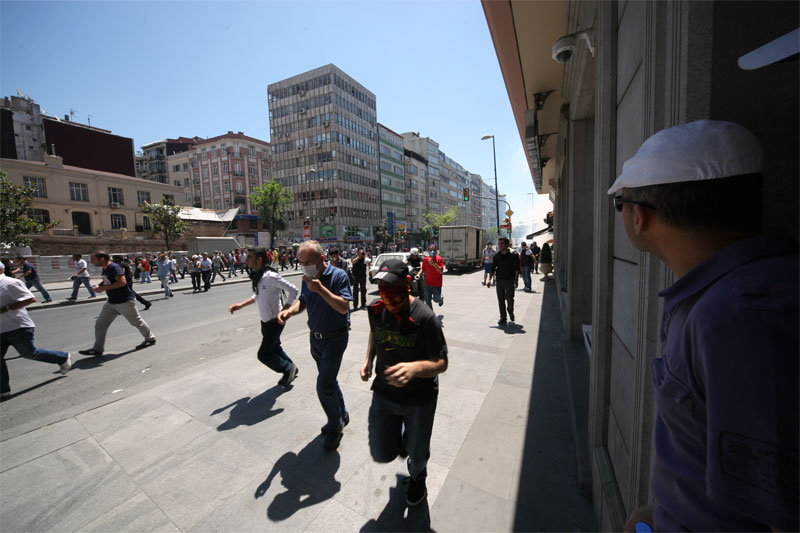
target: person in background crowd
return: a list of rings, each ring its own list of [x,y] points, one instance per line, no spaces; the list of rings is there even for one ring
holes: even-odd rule
[[[32,262],[21,256],[18,259],[21,266],[12,272],[15,274],[21,271],[23,276],[22,279],[29,290],[32,286],[39,290],[39,291],[45,299],[44,299],[43,303],[48,303],[52,301],[48,291],[44,287],[42,284],[37,271]]]
[[[151,283],[151,277],[150,273],[151,269],[150,261],[146,258],[142,258],[141,263],[141,283]]]
[[[177,275],[178,269],[176,260],[172,254],[170,254],[168,262],[169,268],[169,273],[170,283],[178,283]]]
[[[528,248],[526,242],[521,243],[520,257],[521,269],[524,285],[524,292],[532,292],[531,279],[531,271],[536,261],[535,257],[531,249]]]
[[[518,285],[518,280],[520,272],[520,261],[518,253],[510,251],[510,243],[508,238],[502,237],[497,240],[499,250],[493,259],[487,288],[491,286],[491,281],[494,277],[500,314],[499,326],[506,326],[508,317],[513,324],[515,320],[514,311],[514,292]]]
[[[228,274],[228,278],[234,277],[238,277],[236,270],[236,264],[235,251],[227,253],[227,261],[229,269]]]
[[[550,245],[548,243],[544,243],[541,249],[540,255],[539,266],[539,270],[544,276],[540,281],[547,281],[550,279],[547,275],[553,272],[552,257],[552,253]]]
[[[171,264],[167,256],[167,252],[163,252],[158,255],[156,263],[158,275],[161,283],[162,288],[164,288],[164,299],[169,298],[174,296],[169,286],[170,266]]]
[[[533,255],[535,260],[533,266],[533,272],[539,274],[539,267],[540,253],[541,251],[537,243],[533,241],[530,247],[530,249]]]
[[[246,264],[246,254],[244,250],[241,250],[238,252],[239,256],[239,261],[240,273],[244,273],[245,272]],[[248,273],[249,275],[249,270]]]
[[[211,283],[213,283],[218,275],[219,275],[225,283],[226,279],[222,272],[224,267],[224,263],[220,252],[215,250],[212,262],[213,275],[211,279]]]
[[[81,258],[81,254],[73,254],[72,258],[73,258],[76,274],[71,277],[73,281],[73,288],[71,296],[66,300],[72,302],[77,301],[77,297],[81,284],[82,284],[86,287],[90,294],[89,298],[94,298],[96,295],[91,285],[86,261]]]
[[[800,275],[797,241],[782,233],[761,233],[761,190],[764,153],[759,140],[740,124],[716,120],[700,120],[659,131],[644,142],[635,155],[624,163],[622,172],[608,191],[629,240],[636,249],[656,256],[674,275],[674,282],[658,294],[664,298],[660,332],[661,350],[650,362],[650,373],[657,410],[654,422],[654,456],[649,484],[654,502],[633,511],[623,530],[633,532],[638,522],[645,522],[655,531],[800,531],[798,488],[799,357],[798,326]]]
[[[258,304],[261,326],[262,340],[258,352],[258,360],[272,370],[283,375],[278,384],[288,388],[299,373],[297,366],[288,356],[281,346],[280,336],[285,326],[278,321],[278,313],[290,307],[296,299],[299,291],[295,286],[284,279],[266,263],[267,257],[266,249],[262,247],[249,248],[247,255],[247,261],[253,272],[251,277],[253,290],[253,295],[246,300],[230,306],[229,310],[231,314],[244,307],[254,303]],[[282,291],[288,295],[285,306],[281,303]]]
[[[200,261],[201,274],[204,286],[203,291],[207,293],[211,286],[211,277],[213,265],[212,261],[209,257],[209,255],[206,251],[202,253],[202,258]]]
[[[304,271],[301,295],[293,305],[279,313],[278,322],[283,324],[291,317],[300,313],[307,308],[311,353],[318,367],[317,394],[328,420],[322,431],[324,436],[323,445],[329,451],[337,448],[342,438],[343,429],[349,422],[349,416],[337,378],[343,355],[348,343],[350,322],[349,311],[352,296],[349,278],[345,272],[325,263],[323,249],[317,241],[309,240],[301,244],[297,254]]]
[[[362,309],[366,306],[366,300],[367,290],[366,286],[367,280],[367,273],[368,265],[366,261],[366,255],[364,249],[359,247],[352,261],[351,271],[353,282],[352,288],[353,296],[353,310],[358,310],[359,295],[360,293],[360,305]]]
[[[190,262],[190,275],[193,289],[193,293],[199,292],[202,288],[201,277],[201,268],[200,257],[197,255],[192,255]]]
[[[484,272],[484,276],[483,280],[482,285],[487,285],[487,280],[490,276],[491,266],[492,261],[496,252],[492,246],[492,242],[488,241],[486,246],[482,252],[482,265]],[[489,278],[489,283],[492,281]]]
[[[442,275],[444,268],[444,263],[442,259],[437,253],[435,245],[431,244],[429,247],[428,256],[423,259],[422,266],[419,274],[417,274],[417,278],[424,277],[425,287],[425,304],[432,308],[432,301],[436,301],[440,307],[443,305],[442,282]]]
[[[398,456],[407,457],[409,475],[406,502],[411,507],[421,503],[427,495],[426,483],[427,465],[430,455],[430,443],[438,396],[438,375],[446,370],[448,365],[448,351],[440,322],[431,309],[409,294],[409,267],[401,261],[389,259],[385,262],[374,276],[378,284],[381,298],[370,304],[368,311],[370,330],[366,361],[359,372],[362,381],[368,381],[375,371],[375,379],[372,384],[373,398],[369,413],[368,426],[370,452],[375,461],[384,463],[392,461]]]
[[[58,364],[62,375],[66,374],[71,369],[71,355],[66,352],[37,348],[34,343],[34,337],[35,325],[25,308],[36,301],[34,296],[21,280],[4,275],[6,266],[0,261],[0,398],[6,398],[11,397],[10,378],[5,358],[9,347],[13,346],[22,357],[48,363]]]
[[[94,287],[95,292],[108,292],[108,298],[101,311],[95,323],[95,340],[92,349],[78,351],[81,355],[102,356],[104,351],[107,330],[119,314],[123,316],[144,336],[144,341],[136,347],[137,351],[156,344],[156,340],[152,333],[148,324],[141,318],[134,302],[135,296],[128,286],[123,268],[118,264],[111,261],[109,255],[102,251],[97,251],[90,256],[92,264],[103,269],[101,284]]]

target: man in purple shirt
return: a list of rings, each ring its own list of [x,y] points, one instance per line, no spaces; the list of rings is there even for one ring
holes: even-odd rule
[[[661,258],[678,280],[659,294],[665,298],[661,328],[662,354],[651,362],[653,386],[658,408],[655,423],[655,455],[651,478],[653,504],[634,510],[624,528],[632,532],[638,522],[645,522],[658,531],[735,531],[798,530],[798,276],[797,244],[782,234],[762,234],[752,227],[760,220],[762,151],[759,141],[745,128],[729,122],[703,120],[663,130],[651,137],[623,167],[623,171],[609,191],[633,246]]]

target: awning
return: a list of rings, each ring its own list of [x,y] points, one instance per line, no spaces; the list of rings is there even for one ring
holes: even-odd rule
[[[234,220],[236,221],[241,220],[257,220],[260,218],[258,215],[246,214],[237,214]]]
[[[553,230],[552,226],[550,226],[543,229],[537,231],[526,236],[526,239],[532,239],[535,237],[539,236],[548,232],[553,232]]]

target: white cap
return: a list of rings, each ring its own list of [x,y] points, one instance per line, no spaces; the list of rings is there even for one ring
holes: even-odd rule
[[[700,120],[661,130],[646,140],[635,155],[624,163],[623,171],[608,191],[609,196],[624,188],[633,188],[654,185],[729,177],[760,172],[762,168],[763,152],[760,142],[751,132],[742,126],[731,122],[710,120]]]

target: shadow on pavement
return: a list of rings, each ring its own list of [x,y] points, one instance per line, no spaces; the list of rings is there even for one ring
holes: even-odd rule
[[[581,494],[578,486],[575,445],[572,431],[568,379],[564,357],[564,343],[568,341],[563,333],[557,290],[554,284],[546,284],[544,288],[528,417],[514,520],[513,531],[596,531],[592,501]],[[587,420],[578,420],[577,424],[586,424]]]
[[[67,376],[58,376],[23,390],[13,393],[7,397],[0,399],[0,402],[4,402],[16,397],[32,391],[64,378]]]
[[[80,359],[74,359],[70,371],[74,371],[76,369],[87,370],[101,366],[106,363],[134,352],[141,351],[134,348],[123,352],[115,353],[105,353],[101,356],[79,355]]]
[[[369,521],[361,528],[360,532],[407,531],[413,531],[428,532],[432,531],[430,524],[430,513],[427,498],[420,504],[414,507],[408,507],[405,500],[407,490],[408,478],[398,474],[396,486],[389,489],[389,501],[378,517]]]
[[[300,509],[320,503],[330,498],[340,490],[341,485],[334,477],[340,466],[340,457],[338,451],[326,451],[322,445],[324,436],[320,434],[310,442],[297,454],[289,452],[280,457],[266,479],[256,490],[253,498],[258,499],[267,493],[272,482],[279,473],[281,477],[281,484],[287,490],[276,495],[267,508],[267,516],[270,521],[281,521],[287,519]],[[303,479],[313,479],[313,484],[306,483]]]
[[[229,419],[218,426],[216,430],[221,431],[233,429],[241,425],[248,426],[253,426],[277,414],[283,412],[283,408],[271,410],[277,398],[288,389],[281,386],[276,386],[252,398],[245,397],[223,407],[214,410],[211,414],[212,416],[221,413],[230,408]]]

